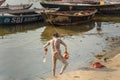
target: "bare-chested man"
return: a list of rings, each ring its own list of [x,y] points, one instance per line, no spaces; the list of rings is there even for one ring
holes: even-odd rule
[[[48,48],[46,47],[50,45],[52,50],[52,72],[53,76],[55,76],[56,68],[56,63],[57,59],[61,61],[64,65],[61,69],[60,72],[60,74],[62,74],[66,68],[68,64],[68,63],[65,58],[61,55],[60,44],[62,44],[65,48],[65,52],[67,52],[67,47],[65,43],[59,38],[59,34],[58,33],[54,33],[56,34],[53,34],[53,39],[52,39],[49,41],[44,45],[44,49]]]

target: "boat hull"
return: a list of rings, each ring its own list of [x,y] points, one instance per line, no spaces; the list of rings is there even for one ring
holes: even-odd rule
[[[42,15],[44,19],[47,24],[55,25],[59,26],[57,25],[77,25],[78,24],[87,22],[92,20],[94,16],[97,11],[98,10],[96,10],[92,12],[88,12],[88,14],[86,9],[86,12],[81,12],[83,11],[79,12],[81,11],[61,11],[55,12],[49,13],[51,12],[47,13],[43,12],[40,14]]]
[[[77,25],[78,24],[87,22],[91,21],[94,15],[90,15],[89,17],[87,16],[83,17],[79,17],[65,16],[59,16],[49,15],[45,16],[47,15],[42,15],[45,17],[45,21],[47,24],[56,25],[56,26],[61,25],[65,25],[63,26],[68,25]],[[60,19],[60,20],[59,21],[59,19]]]
[[[85,10],[91,8],[95,8],[99,11],[96,13],[100,13],[103,14],[101,13],[106,14],[120,14],[120,4],[107,4],[103,5],[95,4],[97,5],[91,4],[78,4],[80,3],[76,4],[78,3],[74,4],[71,3],[67,4],[62,3],[64,4],[60,3],[56,3],[44,2],[40,2],[41,5],[46,8],[59,8],[57,7],[61,8],[58,10],[62,11],[73,10]],[[70,8],[71,6],[71,10]]]
[[[1,16],[0,17],[0,24],[16,24],[27,23],[32,22],[43,21],[43,19],[41,15],[39,14],[36,14],[32,15],[25,15],[21,16],[23,15],[20,15],[16,16],[18,15],[12,16],[3,16],[5,15]]]

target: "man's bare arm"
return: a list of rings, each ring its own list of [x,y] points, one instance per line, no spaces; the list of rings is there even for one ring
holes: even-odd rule
[[[46,47],[50,45],[50,41],[49,41],[42,47],[46,48],[48,48]]]
[[[65,48],[65,52],[67,52],[67,46],[61,39],[60,42]]]

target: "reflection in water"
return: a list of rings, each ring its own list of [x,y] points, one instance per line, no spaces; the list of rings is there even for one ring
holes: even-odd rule
[[[119,46],[120,46],[120,44],[118,44],[120,41],[120,23],[116,23],[110,22],[111,23],[105,22],[100,22],[103,24],[101,25],[102,31],[101,30],[100,34],[102,33],[102,37],[101,34],[100,37],[97,30],[96,30],[98,26],[96,22],[94,23],[95,22],[91,23],[79,25],[80,26],[75,26],[55,27],[51,26],[41,27],[42,24],[41,23],[37,23],[25,25],[13,26],[0,26],[0,32],[3,31],[4,35],[2,36],[5,36],[4,39],[0,39],[0,80],[42,80],[46,78],[51,76],[51,54],[48,54],[47,56],[47,60],[46,64],[43,64],[43,52],[44,54],[43,47],[43,40],[47,40],[51,38],[50,36],[55,32],[60,32],[58,33],[65,35],[69,35],[62,38],[65,41],[69,48],[68,50],[70,54],[69,65],[69,66],[66,71],[72,71],[80,68],[83,67],[89,66],[89,64],[96,59],[92,53],[95,53],[95,55],[99,54],[102,50],[107,50],[105,51],[109,53],[109,50],[113,47],[117,47],[116,44]],[[59,69],[59,63],[57,69],[58,71]],[[41,79],[36,79],[36,77],[39,78]],[[50,50],[48,50],[49,52],[47,53],[50,53]],[[11,35],[6,35],[9,34]],[[110,43],[112,42],[113,44]]]
[[[108,47],[111,45],[113,46],[110,47],[115,47],[115,45],[113,45],[114,44],[118,44],[116,45],[120,46],[119,42],[120,44],[120,17],[115,17],[95,16],[96,20],[103,22],[101,26],[102,30],[100,33],[103,33],[103,37],[99,37],[97,33],[96,35],[96,28],[94,28],[94,23],[85,24],[78,26],[72,26],[60,27],[46,26],[46,28],[42,28],[41,25],[43,24],[39,23],[36,23],[24,25],[10,26],[2,26],[0,25],[0,38],[1,38],[1,36],[5,36],[8,34],[14,34],[11,39],[11,35],[8,35],[7,39],[1,39],[0,40],[0,80],[42,80],[46,78],[47,77],[51,76],[51,64],[50,59],[51,61],[51,57],[48,53],[47,58],[47,64],[43,64],[42,62],[43,58],[43,42],[41,42],[45,39],[50,39],[53,32],[57,31],[61,33],[62,34],[71,35],[80,34],[85,32],[85,34],[95,34],[93,35],[84,35],[72,36],[76,38],[73,39],[69,38],[70,37],[64,39],[69,47],[70,56],[71,60],[69,66],[68,71],[72,71],[81,67],[81,65],[83,66],[87,64],[94,58],[91,52],[98,53],[103,49],[105,50],[108,45]],[[7,0],[7,3],[16,4],[16,1],[19,3],[28,1],[29,2],[34,2],[34,6],[32,7],[40,6],[39,1],[39,0]],[[16,34],[17,32],[24,33],[26,34]],[[103,21],[107,21],[111,22],[111,23],[105,22]],[[38,4],[36,3],[35,2],[36,1],[38,1]],[[114,22],[119,22],[117,23],[113,23]],[[42,36],[42,40],[40,39]]]
[[[94,18],[95,21],[108,22],[120,22],[120,15],[110,15],[112,16],[106,15],[96,15]]]
[[[34,30],[39,28],[43,26],[43,24],[41,23],[30,23],[32,24],[27,24],[21,25],[23,24],[19,25],[3,25],[1,26],[0,24],[0,35],[3,39],[5,35],[10,34],[14,34],[18,32],[26,32],[30,30]]]
[[[43,41],[46,40],[47,40],[51,39],[52,34],[56,32],[57,32],[63,36],[67,35],[72,36],[73,35],[82,33],[90,30],[94,28],[95,26],[95,22],[89,22],[91,23],[84,24],[73,26],[61,26],[57,27],[51,26],[46,26],[46,28],[42,34],[41,36]]]
[[[97,30],[99,34],[102,30],[101,26],[102,27],[101,25],[103,24],[100,22],[96,22],[97,24],[96,30]]]

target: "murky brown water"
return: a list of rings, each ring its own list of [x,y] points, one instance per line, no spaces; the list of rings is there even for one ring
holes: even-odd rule
[[[70,59],[68,60],[69,64],[69,66],[66,71],[66,72],[74,70],[83,67],[89,67],[89,64],[96,59],[92,53],[97,54],[101,52],[104,50],[109,53],[114,42],[114,44],[118,43],[119,40],[120,42],[120,31],[119,33],[120,27],[120,23],[118,22],[91,22],[89,23],[76,26],[66,26],[62,27],[46,26],[44,24],[40,23],[36,23],[23,25],[7,26],[0,26],[0,79],[7,80],[38,80],[47,77],[51,76],[51,57],[50,48],[47,56],[47,60],[46,64],[42,64],[43,56],[43,44],[50,39],[53,32],[58,32],[62,35],[65,36],[61,38],[68,46],[68,50],[70,54]],[[59,61],[57,67],[57,73],[60,69],[60,67],[61,63]],[[120,45],[116,45],[119,46],[120,46]]]
[[[37,23],[22,25],[14,25],[12,26],[8,25],[6,26],[0,25],[0,80],[41,80],[47,77],[51,76],[51,66],[52,68],[51,61],[51,53],[50,48],[47,57],[47,61],[44,65],[42,61],[43,59],[43,44],[47,42],[50,39],[53,32],[58,32],[65,37],[60,38],[68,45],[68,50],[70,54],[70,59],[68,60],[69,64],[69,66],[66,71],[66,72],[71,71],[78,69],[82,67],[89,67],[91,62],[95,60],[97,60],[96,59],[93,54],[97,54],[103,51],[104,49],[108,54],[111,49],[111,48],[115,47],[120,46],[120,44],[118,44],[120,40],[120,24],[119,19],[120,17],[112,17],[110,16],[106,18],[108,22],[103,21],[106,19],[99,20],[102,22],[97,22],[95,21],[88,23],[75,26],[66,26],[62,27],[62,26],[57,27],[51,26],[47,26],[42,23]],[[58,61],[57,68],[57,73],[60,69],[61,63],[59,62]],[[10,3],[15,3],[14,0],[12,2],[8,1]],[[35,2],[38,6],[38,1],[37,3]],[[112,18],[112,22],[111,19],[108,18]],[[62,49],[63,51],[63,46]]]

